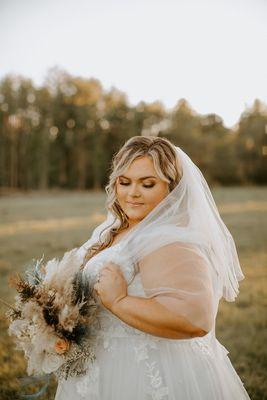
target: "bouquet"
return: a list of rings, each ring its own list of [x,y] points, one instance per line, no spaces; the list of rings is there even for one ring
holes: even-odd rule
[[[11,285],[15,287],[18,293],[15,298],[15,305],[10,307],[6,315],[10,322],[8,330],[9,335],[14,336],[18,349],[22,349],[27,360],[27,375],[39,376],[45,374],[54,373],[57,377],[66,379],[70,376],[84,375],[87,370],[88,363],[95,361],[95,355],[93,349],[93,337],[90,333],[90,328],[96,320],[98,309],[99,301],[94,293],[92,283],[88,279],[84,280],[81,268],[81,261],[76,248],[64,254],[61,260],[54,258],[43,265],[43,257],[34,264],[31,268],[26,270],[24,279],[18,274],[10,278]]]

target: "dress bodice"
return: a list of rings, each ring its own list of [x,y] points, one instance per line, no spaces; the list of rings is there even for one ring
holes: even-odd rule
[[[98,272],[101,270],[104,264],[111,261],[118,264],[128,284],[128,293],[133,295],[146,296],[142,286],[140,279],[140,273],[139,269],[138,264],[132,264],[127,257],[126,259],[121,252],[121,245],[122,244],[118,243],[114,245],[103,250],[99,253],[92,257],[86,264],[84,268],[84,272],[87,278],[90,279],[96,280]]]
[[[91,258],[86,264],[84,268],[84,273],[86,278],[91,281],[96,282],[98,273],[106,263],[111,261],[118,264],[128,284],[128,294],[133,296],[146,297],[141,280],[140,272],[138,264],[132,264],[128,258],[123,257],[121,250],[121,244],[118,243],[103,250]],[[98,339],[105,337],[125,337],[132,336],[151,337],[151,335],[145,333],[126,324],[104,306],[100,304],[97,319],[93,325],[90,333],[97,335]]]

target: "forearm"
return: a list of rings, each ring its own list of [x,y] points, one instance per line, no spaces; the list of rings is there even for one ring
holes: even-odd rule
[[[197,336],[203,336],[206,332],[190,324],[188,320],[181,316],[182,317],[175,316],[163,306],[154,299],[152,298],[145,298],[128,295],[112,305],[110,311],[116,316],[129,325],[139,330],[156,336],[177,339],[191,338]]]

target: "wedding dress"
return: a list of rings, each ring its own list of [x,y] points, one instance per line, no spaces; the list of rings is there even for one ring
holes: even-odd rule
[[[101,309],[98,315],[98,321],[92,328],[91,332],[95,339],[94,346],[96,360],[90,364],[86,375],[81,377],[72,377],[67,380],[59,380],[55,400],[221,400],[240,400],[249,398],[241,380],[233,367],[229,358],[227,349],[215,337],[215,322],[206,336],[187,339],[171,339],[155,336],[136,329],[126,324],[102,305]],[[122,253],[123,248],[122,241],[102,251],[94,256],[87,262],[85,272],[89,279],[96,279],[97,274],[105,263],[111,260],[119,264],[127,282],[131,282],[128,287],[128,294],[141,297],[148,297],[148,292],[144,289],[138,265],[126,262]],[[84,244],[79,250],[82,259],[85,253]],[[215,313],[217,313],[219,298]]]
[[[105,263],[114,262],[120,266],[128,285],[128,295],[148,298],[152,297],[175,316],[183,316],[194,325],[203,329],[208,333],[204,336],[185,339],[171,339],[149,334],[129,326],[102,305],[95,324],[91,328],[96,359],[88,367],[88,372],[83,376],[59,380],[55,400],[244,400],[249,398],[242,382],[232,365],[226,348],[216,339],[215,326],[219,302],[222,297],[229,301],[234,301],[239,291],[238,282],[244,278],[239,262],[234,240],[221,218],[205,178],[198,168],[181,148],[175,146],[182,170],[182,176],[175,188],[140,221],[127,231],[120,242],[99,252],[87,261],[84,267],[84,277],[96,282],[98,274]],[[119,222],[109,210],[106,221],[96,227],[91,237],[79,250],[82,264],[85,255],[90,246],[99,241],[105,229]]]

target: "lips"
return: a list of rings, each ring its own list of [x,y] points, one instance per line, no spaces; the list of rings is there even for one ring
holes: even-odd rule
[[[129,204],[133,206],[143,205],[143,203],[139,203],[127,202],[127,204]]]

